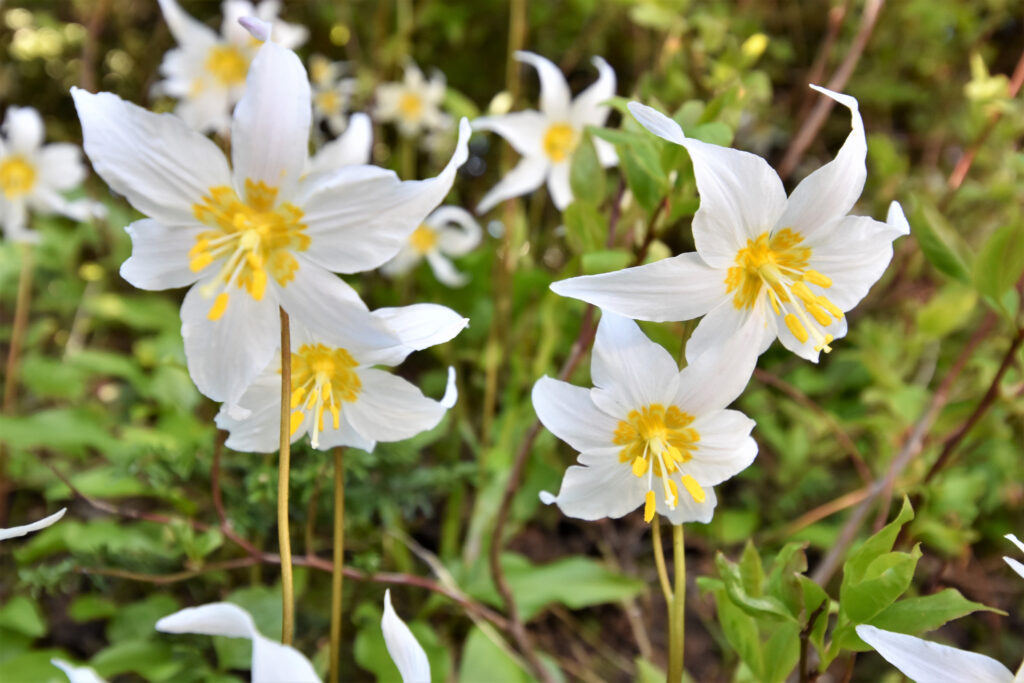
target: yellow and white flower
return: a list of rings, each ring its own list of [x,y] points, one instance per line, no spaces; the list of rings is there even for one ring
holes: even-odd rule
[[[393,331],[400,343],[385,345],[368,344],[364,333],[346,328],[310,330],[296,321],[291,326],[291,435],[293,443],[309,433],[312,447],[323,450],[343,445],[372,451],[378,441],[391,442],[405,439],[435,427],[456,399],[453,368],[449,370],[448,388],[440,402],[427,398],[411,383],[373,366],[397,366],[410,352],[448,341],[464,328],[469,321],[445,307],[433,304],[418,304],[404,307],[379,309],[365,316]],[[276,359],[256,378],[237,402],[244,417],[240,419],[223,407],[216,417],[216,425],[230,433],[225,445],[241,452],[272,452],[279,448],[277,418],[281,409],[281,363]]]
[[[464,255],[479,245],[482,235],[482,228],[469,212],[457,206],[443,206],[431,213],[419,227],[411,234],[407,242],[393,259],[381,267],[381,272],[390,277],[396,277],[408,272],[425,258],[438,281],[450,287],[462,287],[467,281],[467,277],[455,269],[449,257],[456,257]]]
[[[413,137],[432,131],[451,128],[451,118],[441,110],[446,91],[445,77],[440,71],[434,70],[430,79],[426,79],[416,64],[409,62],[405,69],[402,83],[384,83],[377,86],[376,99],[375,118],[382,122],[393,122],[403,136]]]
[[[38,240],[38,235],[27,228],[30,211],[42,214],[60,214],[79,221],[103,213],[103,207],[87,200],[68,201],[62,193],[79,185],[86,175],[79,147],[68,143],[55,143],[43,146],[44,126],[39,113],[33,108],[12,106],[7,109],[0,138],[0,223],[5,238],[12,241],[33,242]]]
[[[899,203],[892,202],[885,224],[867,217],[847,215],[860,195],[866,176],[866,141],[856,99],[813,86],[851,111],[853,129],[835,159],[805,178],[787,199],[781,180],[763,159],[752,154],[686,138],[678,124],[649,107],[632,102],[629,109],[648,130],[669,141],[684,146],[691,156],[701,203],[692,223],[697,251],[617,272],[573,278],[552,284],[554,291],[639,320],[678,321],[703,316],[687,346],[687,358],[719,345],[750,320],[756,320],[761,333],[754,345],[762,354],[777,336],[785,347],[803,358],[817,362],[820,351],[831,351],[831,343],[847,333],[846,311],[852,310],[884,272],[892,257],[892,241],[910,231]]]
[[[396,254],[412,232],[449,192],[459,166],[466,160],[470,125],[463,120],[459,142],[450,162],[438,176],[429,180],[401,182],[393,172],[372,166],[346,166],[325,173],[307,173],[311,115],[309,82],[295,53],[269,41],[258,52],[248,76],[245,94],[233,113],[231,166],[218,147],[171,114],[152,114],[109,93],[91,94],[76,88],[72,91],[83,128],[85,149],[99,175],[147,218],[128,226],[134,253],[122,266],[120,275],[138,288],[160,290],[193,284],[182,304],[182,330],[190,373],[199,390],[211,398],[233,406],[252,380],[269,364],[279,344],[279,306],[307,328],[348,329],[368,345],[385,347],[398,341],[383,323],[367,326],[366,308],[353,289],[331,272],[351,273],[377,268]]]
[[[547,182],[548,191],[556,207],[561,210],[573,201],[569,178],[571,159],[582,138],[586,126],[603,126],[611,110],[604,103],[615,95],[616,75],[602,57],[593,57],[593,63],[599,72],[598,80],[578,95],[575,99],[571,99],[568,83],[556,65],[540,55],[522,51],[515,54],[517,59],[534,67],[540,79],[540,109],[515,112],[504,115],[483,117],[473,120],[474,129],[492,131],[502,136],[523,158],[478,204],[477,213],[484,213],[501,201],[531,192]],[[604,140],[595,139],[594,144],[601,164],[606,167],[616,165],[617,159],[613,146]]]
[[[356,88],[356,78],[342,78],[344,64],[330,61],[321,55],[314,55],[309,61],[309,70],[312,89],[312,100],[314,124],[317,128],[323,123],[332,134],[337,135],[346,130],[347,120],[345,115],[348,110],[350,100]]]
[[[179,103],[175,111],[188,125],[202,132],[226,132],[231,126],[231,110],[246,90],[246,75],[260,44],[238,23],[240,17],[255,17],[273,25],[273,39],[284,48],[294,49],[306,41],[308,34],[306,27],[285,23],[277,18],[281,7],[279,0],[263,0],[255,6],[248,0],[225,0],[222,5],[222,25],[219,33],[188,15],[175,0],[159,0],[163,16],[178,46],[165,55],[160,67],[164,79],[156,85],[155,91],[178,99]]]
[[[591,373],[595,387],[589,390],[543,376],[535,385],[531,397],[538,416],[546,428],[579,452],[578,465],[568,468],[557,496],[542,491],[541,498],[546,504],[556,503],[565,515],[582,519],[618,518],[643,505],[645,521],[650,522],[657,511],[675,524],[691,521],[710,522],[717,501],[712,487],[744,470],[757,455],[757,443],[749,436],[755,422],[739,412],[725,408],[742,393],[752,373],[756,356],[746,348],[753,333],[748,329],[726,345],[697,357],[680,373],[671,355],[644,335],[635,322],[605,311],[599,323],[592,354]]]

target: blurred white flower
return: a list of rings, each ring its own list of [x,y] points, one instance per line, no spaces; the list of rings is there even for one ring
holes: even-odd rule
[[[379,121],[394,123],[403,136],[412,137],[435,130],[451,128],[451,118],[441,110],[446,91],[446,82],[443,74],[435,69],[428,81],[415,63],[409,62],[405,68],[403,81],[399,83],[384,83],[377,86],[375,116]]]
[[[367,343],[365,336],[346,327],[313,332],[297,322],[291,324],[291,435],[293,443],[309,433],[312,447],[323,450],[347,445],[371,452],[378,441],[391,442],[405,439],[435,427],[456,399],[453,368],[449,370],[448,387],[440,402],[426,397],[412,384],[373,365],[395,366],[411,352],[451,340],[469,322],[446,307],[433,304],[419,304],[400,308],[379,309],[365,316],[387,327],[401,342],[384,346]],[[216,426],[230,433],[225,445],[242,452],[273,452],[279,447],[277,417],[281,411],[281,363],[275,360],[254,380],[237,403],[247,417],[238,419],[225,407],[216,415]]]
[[[79,185],[86,175],[79,146],[67,143],[55,143],[43,146],[44,126],[38,111],[30,107],[11,106],[7,109],[0,138],[0,223],[5,238],[12,241],[33,242],[38,241],[38,234],[28,229],[28,217],[30,211],[42,214],[58,214],[80,221],[95,215],[103,215],[103,206],[87,200],[68,201],[61,193]]]
[[[356,83],[355,78],[341,78],[345,64],[338,62],[332,62],[321,55],[315,55],[310,58],[309,65],[314,123],[317,130],[323,122],[332,134],[337,135],[343,132],[347,124],[346,115],[351,97],[355,91]]]
[[[346,166],[365,165],[370,163],[373,139],[372,123],[366,114],[358,113],[352,115],[344,133],[334,140],[322,146],[309,160],[306,167],[306,174],[311,176],[315,174],[329,173]]]
[[[293,49],[305,42],[309,31],[304,27],[286,23],[277,18],[282,4],[277,0],[263,0],[255,6],[248,0],[225,0],[222,4],[223,19],[220,34],[188,15],[175,0],[159,0],[163,16],[178,46],[164,56],[160,70],[165,79],[156,84],[155,91],[179,99],[175,113],[189,125],[202,132],[227,132],[231,124],[231,110],[245,92],[246,78],[250,64],[260,45],[238,22],[240,17],[254,16],[273,25],[273,40],[285,48]]]
[[[650,132],[686,148],[692,159],[701,204],[692,222],[697,253],[687,253],[646,265],[598,275],[578,277],[554,283],[551,288],[561,295],[577,298],[637,320],[678,321],[703,316],[687,346],[687,358],[718,345],[753,318],[761,332],[753,346],[762,354],[776,337],[795,354],[817,363],[820,351],[831,351],[830,342],[847,334],[846,312],[853,308],[881,276],[892,258],[892,241],[910,231],[899,203],[892,202],[885,224],[867,217],[847,215],[860,195],[866,176],[866,141],[856,99],[813,86],[851,110],[852,131],[835,159],[805,178],[787,199],[781,180],[760,156],[686,138],[678,124],[655,110],[633,102],[629,110]]]
[[[28,534],[50,526],[62,518],[66,512],[66,508],[62,508],[61,510],[41,520],[26,525],[4,529],[0,529],[0,541],[24,536]]]
[[[675,524],[691,521],[710,522],[717,501],[712,487],[744,470],[756,456],[757,444],[749,435],[755,423],[738,411],[725,409],[744,389],[752,373],[756,357],[749,349],[752,330],[744,331],[721,348],[699,356],[680,372],[670,353],[646,337],[635,322],[606,311],[601,316],[593,348],[591,372],[595,387],[588,390],[545,376],[534,385],[532,400],[538,417],[547,429],[578,451],[578,465],[568,468],[557,497],[543,491],[540,498],[547,504],[556,503],[565,515],[582,519],[619,518],[643,504],[645,521],[650,522],[657,511]]]
[[[586,125],[602,126],[611,111],[604,103],[615,95],[616,75],[602,57],[593,57],[593,63],[599,73],[598,80],[572,100],[568,84],[556,65],[540,55],[522,51],[516,53],[516,59],[534,66],[540,79],[540,111],[529,110],[479,118],[473,121],[473,129],[493,131],[502,136],[523,158],[478,204],[477,213],[483,213],[502,201],[531,192],[547,181],[548,191],[556,207],[561,210],[573,201],[569,175],[572,157],[582,138]],[[601,164],[606,167],[615,165],[618,161],[613,146],[604,140],[593,140]]]
[[[429,662],[425,652],[403,620],[399,617],[393,608],[390,596],[390,589],[385,591],[384,608],[381,625],[386,647],[400,674],[404,683],[430,683],[431,678]]]
[[[431,213],[419,227],[411,234],[407,242],[393,259],[381,267],[381,272],[387,276],[394,277],[407,273],[425,258],[437,279],[448,287],[461,287],[468,281],[468,277],[456,270],[449,257],[457,257],[468,253],[480,243],[482,235],[481,227],[469,212],[457,206],[443,206]]]
[[[367,327],[366,308],[354,290],[331,272],[353,273],[376,268],[394,256],[412,232],[449,192],[458,168],[466,159],[470,125],[463,120],[458,145],[447,167],[434,179],[401,182],[393,172],[372,166],[346,166],[325,173],[307,173],[311,115],[309,82],[298,56],[274,42],[262,45],[250,69],[245,94],[233,113],[231,166],[216,145],[171,114],[152,114],[109,93],[92,94],[72,89],[83,128],[86,151],[99,175],[147,218],[128,226],[134,253],[121,267],[121,276],[139,288],[157,290],[196,284],[187,292],[182,308],[182,331],[190,373],[200,392],[233,408],[251,381],[269,365],[279,345],[279,307],[308,328],[348,329],[368,346],[387,346],[397,341],[383,324]]]
[[[92,668],[85,666],[75,666],[66,661],[55,658],[50,660],[52,664],[64,672],[70,683],[106,683],[106,681],[97,674]]]

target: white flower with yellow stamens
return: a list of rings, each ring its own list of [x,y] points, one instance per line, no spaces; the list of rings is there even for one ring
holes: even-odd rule
[[[556,207],[562,210],[573,200],[569,177],[571,159],[582,138],[586,126],[603,126],[611,110],[604,103],[615,95],[616,75],[602,57],[593,57],[593,63],[599,73],[598,80],[572,100],[566,81],[558,67],[544,57],[528,52],[516,52],[516,58],[535,67],[540,78],[540,110],[519,111],[504,115],[483,117],[473,120],[474,129],[493,131],[502,136],[523,158],[478,204],[477,213],[483,213],[502,201],[531,192],[547,181],[548,191]],[[594,144],[601,164],[606,167],[616,165],[617,159],[613,146],[604,140],[594,139]]]
[[[43,145],[44,125],[39,113],[34,108],[10,106],[6,113],[0,138],[0,223],[5,238],[12,241],[31,242],[38,240],[38,234],[28,229],[29,211],[44,214],[59,214],[79,221],[103,213],[103,207],[87,200],[68,201],[62,193],[79,185],[86,175],[79,147],[66,143]]]
[[[400,308],[380,309],[364,316],[393,330],[400,343],[385,346],[368,344],[363,333],[346,328],[313,332],[296,322],[291,325],[291,434],[293,443],[309,433],[312,447],[323,450],[348,445],[371,452],[377,441],[391,442],[405,439],[435,427],[456,398],[453,370],[449,370],[448,388],[440,402],[427,398],[411,383],[373,366],[393,366],[401,363],[410,352],[448,341],[469,323],[446,307],[430,304],[417,304]],[[230,410],[222,409],[216,417],[217,426],[229,432],[227,447],[244,452],[272,452],[278,448],[279,433],[275,417],[280,414],[281,382],[280,361],[274,361],[253,382],[239,400],[239,406],[247,416],[241,420],[233,417]]]
[[[304,27],[285,23],[277,18],[282,4],[277,0],[263,0],[255,6],[248,0],[226,0],[222,5],[222,27],[219,33],[188,15],[175,0],[159,0],[163,16],[178,46],[165,55],[160,67],[164,79],[156,85],[155,91],[178,99],[179,103],[175,111],[188,125],[202,132],[226,132],[231,124],[231,110],[245,92],[246,78],[250,64],[260,46],[238,22],[241,17],[254,17],[272,24],[274,40],[283,47],[293,49],[305,42],[308,32]]]
[[[372,124],[368,115],[361,113],[351,115],[346,131],[337,138],[324,145],[310,158],[306,168],[306,174],[310,176],[316,174],[329,173],[346,166],[369,164],[371,159],[373,136]]]
[[[415,229],[447,193],[468,153],[469,123],[464,121],[456,151],[446,168],[434,179],[402,182],[393,172],[370,166],[346,166],[330,172],[307,174],[311,113],[308,82],[302,64],[293,52],[267,41],[254,59],[244,95],[233,114],[231,167],[218,147],[171,114],[152,114],[109,93],[91,94],[75,88],[73,94],[83,127],[85,149],[99,175],[147,218],[128,226],[134,253],[122,266],[121,276],[139,288],[157,290],[194,284],[182,304],[182,330],[190,373],[198,388],[209,397],[233,406],[252,380],[269,364],[279,344],[279,306],[307,327],[343,328],[364,335],[364,343],[383,347],[398,342],[385,325],[366,325],[366,308],[353,289],[331,272],[352,273],[376,268],[394,256]]]
[[[448,257],[457,257],[468,253],[480,243],[482,235],[481,227],[468,211],[456,206],[443,206],[434,211],[410,236],[408,241],[393,259],[381,267],[381,272],[390,277],[396,277],[409,271],[425,258],[437,279],[448,287],[462,287],[467,281],[467,277],[455,269]]]
[[[444,75],[436,69],[429,80],[425,79],[424,75],[414,63],[410,62],[405,69],[402,83],[384,83],[377,86],[376,99],[375,118],[382,122],[393,122],[403,136],[413,137],[434,130],[451,128],[451,118],[441,110],[446,91],[446,83]]]
[[[348,110],[349,102],[356,88],[356,80],[352,78],[340,78],[345,64],[337,62],[331,62],[321,55],[314,55],[310,60],[309,65],[314,123],[317,128],[323,123],[332,134],[337,135],[346,130],[347,120],[345,115]]]
[[[650,131],[687,149],[691,157],[701,202],[692,224],[697,251],[612,273],[578,277],[552,284],[553,290],[635,319],[655,321],[681,321],[703,316],[687,346],[687,358],[718,345],[751,319],[758,321],[761,333],[754,346],[762,354],[776,337],[795,354],[816,362],[821,351],[831,351],[831,343],[848,332],[844,313],[854,307],[881,276],[893,256],[892,241],[910,231],[899,203],[892,202],[885,224],[867,217],[847,215],[860,195],[866,176],[866,141],[856,99],[813,86],[850,109],[853,129],[836,158],[804,179],[787,198],[779,177],[759,156],[686,138],[677,123],[650,108],[633,102],[629,110]]]
[[[567,470],[557,497],[543,491],[541,501],[556,504],[568,516],[589,520],[621,517],[643,504],[645,521],[650,522],[656,511],[675,524],[691,521],[709,522],[717,500],[712,487],[744,470],[755,458],[758,446],[749,435],[755,423],[738,411],[724,409],[741,394],[752,373],[756,357],[748,347],[753,331],[745,330],[727,345],[697,357],[681,373],[668,351],[647,339],[634,321],[603,311],[593,348],[591,372],[595,387],[589,390],[544,376],[535,384],[531,398],[538,416],[546,428],[579,452],[578,463]]]

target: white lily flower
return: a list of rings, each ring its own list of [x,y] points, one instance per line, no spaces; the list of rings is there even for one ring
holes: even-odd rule
[[[407,625],[396,613],[392,605],[390,595],[390,589],[385,591],[384,606],[384,612],[382,617],[381,626],[387,650],[398,669],[404,683],[430,683],[431,678],[429,662],[425,652]]]
[[[404,137],[413,137],[434,130],[451,128],[451,118],[441,110],[446,91],[446,79],[440,71],[434,70],[430,79],[426,79],[421,71],[415,63],[409,62],[405,69],[402,83],[384,83],[377,86],[375,117],[382,122],[393,122]]]
[[[446,168],[433,179],[403,182],[391,171],[371,166],[346,166],[330,172],[306,174],[311,117],[309,84],[303,66],[292,50],[266,41],[251,64],[245,93],[235,110],[232,128],[232,165],[214,143],[171,114],[153,114],[109,94],[72,90],[83,128],[86,151],[99,175],[147,218],[128,225],[134,253],[121,267],[121,276],[138,288],[158,290],[196,284],[187,292],[181,309],[185,350],[192,379],[203,394],[233,406],[253,379],[268,366],[279,345],[279,305],[293,318],[310,328],[347,329],[369,347],[396,344],[394,334],[383,324],[367,326],[366,308],[353,289],[331,272],[352,273],[376,268],[395,255],[408,237],[450,190],[458,168],[467,158],[470,126],[463,120],[456,149]]]
[[[27,228],[29,211],[44,214],[58,214],[80,221],[103,213],[103,207],[87,200],[68,201],[62,193],[79,185],[86,175],[79,147],[68,143],[56,143],[43,146],[44,124],[37,110],[30,107],[10,106],[6,113],[0,138],[0,223],[5,238],[12,241],[35,242],[40,236]]]
[[[393,259],[381,267],[381,272],[388,277],[396,277],[412,270],[425,257],[437,280],[450,287],[462,287],[468,280],[467,276],[457,271],[449,258],[464,255],[479,245],[482,237],[482,228],[469,212],[457,206],[443,206],[432,212],[410,236],[407,242]]]
[[[540,111],[530,110],[479,118],[473,121],[474,129],[493,131],[502,136],[523,158],[479,203],[476,213],[483,213],[504,200],[531,192],[547,181],[548,191],[556,207],[561,211],[573,200],[569,177],[571,159],[582,138],[586,125],[602,126],[611,111],[604,103],[615,95],[616,74],[603,58],[595,56],[592,60],[600,75],[596,81],[571,101],[569,86],[558,67],[549,60],[534,53],[521,51],[516,53],[516,59],[531,65],[537,70],[540,81]],[[613,146],[605,140],[593,139],[601,165],[607,167],[617,164],[617,157]]]
[[[94,669],[86,666],[75,666],[68,662],[57,658],[50,659],[52,664],[64,672],[70,683],[106,683],[106,681],[98,675]]]
[[[25,525],[4,529],[0,528],[0,541],[24,536],[28,534],[50,526],[62,518],[66,512],[66,508],[63,508],[55,513],[38,521]]]
[[[847,332],[846,312],[853,308],[881,276],[892,257],[892,241],[910,230],[899,204],[892,202],[885,224],[867,217],[847,215],[862,191],[866,175],[866,141],[855,98],[811,86],[850,109],[853,129],[835,159],[805,178],[787,198],[779,177],[759,156],[686,138],[677,123],[649,107],[631,102],[630,111],[650,131],[689,150],[702,203],[692,222],[697,251],[611,273],[567,279],[552,285],[554,291],[636,319],[655,321],[680,321],[703,316],[688,345],[687,358],[720,344],[748,321],[754,319],[762,332],[754,345],[762,354],[776,337],[795,354],[816,362],[820,352]]]
[[[748,347],[753,331],[746,330],[723,347],[697,357],[680,373],[671,355],[644,335],[635,322],[605,311],[600,321],[593,348],[591,371],[595,387],[589,390],[544,376],[535,384],[532,394],[533,407],[544,426],[579,452],[578,465],[568,468],[557,497],[542,491],[541,498],[545,504],[556,503],[565,515],[582,519],[619,518],[643,504],[645,521],[650,522],[657,511],[675,524],[691,521],[710,522],[717,501],[712,487],[744,470],[756,456],[757,444],[749,435],[755,423],[738,411],[724,409],[744,391],[757,359]]]
[[[312,89],[312,100],[314,124],[318,129],[321,124],[325,124],[329,131],[336,135],[341,133],[346,129],[347,121],[345,115],[356,86],[356,78],[341,78],[344,63],[332,62],[320,55],[314,55],[310,60],[310,78]]]
[[[293,49],[305,42],[309,31],[304,27],[285,23],[277,18],[282,4],[277,0],[262,0],[255,8],[250,0],[225,0],[222,5],[223,22],[219,33],[188,15],[175,0],[158,0],[165,20],[178,46],[165,55],[160,67],[164,79],[156,85],[155,91],[180,99],[175,113],[193,128],[202,132],[226,132],[231,124],[230,112],[246,91],[246,76],[259,45],[237,21],[242,17],[255,17],[273,25],[273,39],[283,47]]]
[[[253,683],[320,683],[320,679],[309,660],[295,648],[274,641],[262,635],[257,629],[250,614],[239,606],[224,601],[181,610],[159,620],[155,626],[156,630],[166,633],[179,634],[183,633],[240,638],[246,638],[252,641],[251,679]]]
[[[373,139],[372,122],[366,114],[356,113],[351,116],[344,133],[334,140],[326,144],[309,159],[306,168],[306,175],[332,172],[345,166],[366,165],[370,163]]]
[[[409,307],[379,309],[367,315],[392,330],[402,343],[384,346],[367,344],[363,335],[343,327],[314,333],[297,322],[291,325],[291,437],[293,443],[309,433],[312,447],[323,450],[339,446],[350,446],[371,452],[378,441],[389,442],[403,440],[437,425],[456,399],[454,369],[450,368],[446,393],[440,401],[429,399],[414,385],[375,366],[400,364],[410,352],[448,341],[464,328],[469,321],[445,307],[433,304],[417,304]],[[227,447],[244,452],[271,452],[277,449],[279,436],[276,416],[280,415],[281,383],[280,362],[275,360],[252,383],[239,400],[240,411],[247,416],[238,420],[229,408],[222,408],[216,417],[216,426],[229,432]]]

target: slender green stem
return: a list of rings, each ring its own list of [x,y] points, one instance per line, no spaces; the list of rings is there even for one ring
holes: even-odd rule
[[[331,609],[329,683],[340,681],[340,657],[342,625],[342,604],[344,549],[344,473],[343,464],[344,448],[338,447],[333,450],[334,470],[334,530]]]
[[[9,416],[14,413],[21,346],[27,325],[34,267],[34,255],[31,243],[20,243],[21,266],[17,287],[14,318],[6,365],[2,404],[2,415]],[[7,476],[8,445],[0,440],[0,522],[3,522],[6,509],[6,497],[11,488]]]
[[[673,525],[674,578],[674,595],[669,612],[670,620],[669,666],[668,670],[667,683],[681,683],[684,669],[685,615],[685,593],[686,589],[684,537],[682,524]]]
[[[290,444],[291,434],[290,422],[291,406],[291,362],[289,317],[282,307],[280,311],[281,339],[281,398],[278,496],[278,524],[279,546],[281,562],[282,598],[282,643],[291,645],[294,635],[294,592],[289,522],[289,503]]]
[[[667,572],[661,535],[660,522],[660,517],[656,514],[652,521],[651,532],[652,530],[653,552],[656,566],[661,587],[666,603],[670,610],[673,600],[672,591]]]

